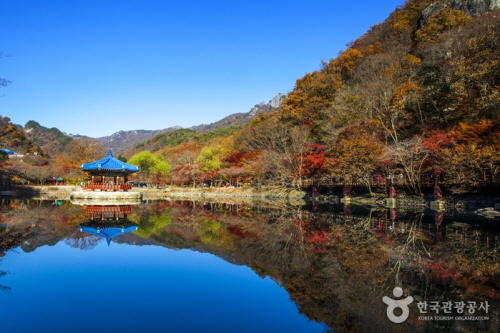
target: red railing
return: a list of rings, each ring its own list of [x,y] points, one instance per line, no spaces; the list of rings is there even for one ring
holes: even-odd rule
[[[84,188],[84,190],[89,190],[96,191],[94,190],[107,191],[127,191],[131,189],[132,189],[132,185],[128,184],[118,184],[114,185],[108,184],[87,184]]]
[[[427,176],[421,176],[418,186],[422,187],[431,187],[436,185],[441,186],[500,186],[500,178],[498,175],[495,177],[485,177],[482,179],[477,180],[452,178],[453,177],[441,177],[435,178]],[[302,179],[302,187],[316,186],[325,187],[343,187],[347,186],[356,187],[362,187],[366,186],[367,182],[363,182],[359,180],[336,178],[326,178],[318,180]],[[409,185],[409,183],[405,178],[400,175],[393,175],[390,179],[385,177],[379,178],[370,177],[369,182],[371,187],[387,187],[392,185],[397,186],[402,186]]]

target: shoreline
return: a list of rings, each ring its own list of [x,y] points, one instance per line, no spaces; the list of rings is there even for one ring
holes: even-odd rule
[[[454,209],[461,211],[477,211],[490,217],[500,216],[500,196],[486,195],[479,195],[475,193],[445,194],[441,200],[433,200],[432,195],[416,196],[403,193],[399,193],[394,199],[388,200],[387,196],[379,193],[371,197],[362,194],[342,199],[340,194],[333,193],[313,195],[305,190],[290,189],[278,187],[263,187],[259,188],[249,187],[220,187],[207,188],[167,187],[159,189],[153,188],[133,188],[128,192],[141,192],[141,200],[205,200],[228,199],[235,201],[261,201],[272,202],[278,205],[302,206],[309,204],[339,204],[339,203],[389,208],[404,209],[409,207],[414,208],[430,208],[437,211],[443,211]],[[40,200],[70,200],[71,193],[78,192],[85,193],[80,186],[56,185],[25,185],[10,188],[4,190],[0,189],[0,196],[13,197],[27,197]],[[97,192],[96,197],[102,197],[105,192]]]

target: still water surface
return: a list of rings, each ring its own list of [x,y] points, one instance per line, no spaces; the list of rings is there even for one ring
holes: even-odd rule
[[[329,330],[343,332],[417,332],[434,331],[497,332],[499,327],[499,274],[497,221],[474,219],[458,221],[426,212],[399,213],[361,209],[357,212],[345,207],[326,207],[313,212],[307,209],[266,207],[240,204],[189,202],[158,202],[118,209],[82,206],[64,202],[17,200],[3,200],[0,210],[0,245],[3,256],[0,260],[0,284],[4,290],[0,294],[1,332],[324,332]],[[382,296],[394,297],[391,292],[397,285],[414,298],[408,319],[403,324],[395,324],[388,319]],[[452,308],[453,319],[444,319],[444,309],[422,313],[424,304],[449,302],[476,302],[475,318],[458,320],[458,308]],[[136,231],[125,232],[127,224],[138,227]],[[112,232],[120,234],[112,239],[101,237]],[[92,232],[81,226],[90,226],[99,232]]]
[[[109,247],[103,241],[90,251],[83,251],[72,248],[61,241],[53,246],[43,246],[30,253],[24,253],[19,247],[8,252],[2,268],[13,273],[1,281],[13,289],[2,295],[0,301],[3,319],[2,332],[120,332],[322,332],[322,326],[298,314],[295,304],[291,302],[286,291],[270,278],[262,279],[249,268],[228,263],[214,255],[188,250],[177,251],[156,246],[137,246],[126,244],[113,244]]]

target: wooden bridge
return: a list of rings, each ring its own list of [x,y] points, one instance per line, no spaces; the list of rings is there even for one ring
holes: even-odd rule
[[[394,186],[399,187],[412,186],[402,175],[395,175],[391,177],[372,177],[363,181],[356,179],[330,178],[325,178],[318,180],[302,179],[302,188],[319,187],[367,187],[368,183],[373,188]],[[438,177],[422,176],[417,184],[420,187],[431,187],[438,186],[442,187],[463,186],[475,186],[479,187],[490,186],[500,186],[500,175],[496,177],[484,177],[480,180],[475,180],[446,177]]]

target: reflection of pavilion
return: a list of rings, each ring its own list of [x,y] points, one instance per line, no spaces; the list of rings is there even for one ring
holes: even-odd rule
[[[87,222],[80,225],[80,231],[92,234],[106,239],[108,246],[113,238],[138,229],[138,225],[131,222],[122,220],[123,221],[101,222]]]
[[[84,203],[83,207],[89,214],[90,219],[93,220],[97,219],[104,220],[111,220],[126,219],[128,214],[132,213],[132,205],[85,205]]]
[[[131,213],[132,209],[131,205],[83,205],[84,209],[89,213],[90,221],[80,224],[80,231],[92,234],[104,238],[109,245],[112,239],[129,232],[137,230],[139,226],[131,221],[127,220],[127,214]]]

